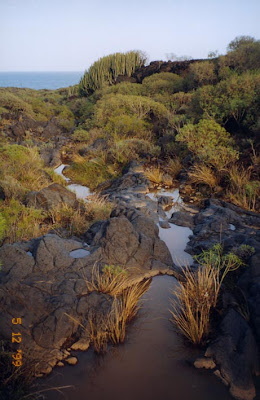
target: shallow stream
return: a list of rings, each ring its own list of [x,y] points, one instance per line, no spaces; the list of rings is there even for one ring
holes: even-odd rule
[[[47,392],[46,400],[182,400],[231,400],[227,390],[210,372],[202,370],[197,370],[185,360],[190,360],[194,357],[198,356],[198,352],[184,345],[181,337],[174,332],[173,326],[170,321],[169,304],[170,290],[174,290],[178,282],[171,276],[158,276],[153,279],[149,289],[142,299],[142,307],[136,319],[128,326],[127,338],[124,344],[111,348],[105,356],[97,356],[91,349],[84,353],[74,352],[80,361],[74,366],[56,367],[52,373],[44,382],[44,387],[53,387],[69,385],[74,387],[64,390],[62,395],[55,391]]]
[[[52,390],[45,393],[45,400],[173,400],[231,400],[227,390],[213,374],[203,370],[197,370],[185,360],[193,360],[199,355],[198,351],[184,345],[182,337],[175,332],[171,322],[169,309],[171,293],[178,284],[175,278],[168,276],[158,276],[153,279],[149,289],[141,300],[142,306],[137,316],[128,328],[125,343],[116,347],[111,347],[105,356],[96,356],[92,348],[86,352],[76,352],[72,353],[78,358],[78,362],[75,366],[56,367],[48,378],[43,380],[41,389],[69,385],[74,386],[61,392]],[[161,239],[165,241],[172,255],[174,262],[180,265],[191,265],[192,257],[184,251],[192,231],[188,228],[170,224],[170,228],[166,229],[159,226],[159,234]],[[164,195],[173,196],[175,203],[166,214],[169,219],[173,211],[178,209],[178,205],[181,201],[178,190],[173,191],[147,194],[151,199],[156,201],[158,195]],[[68,185],[73,187],[78,198],[82,192],[81,188],[88,189],[78,185]],[[65,166],[61,165],[56,172],[61,174]],[[80,257],[81,253],[76,253],[70,256]]]
[[[66,187],[75,193],[77,198],[80,199],[82,199],[87,202],[87,196],[91,195],[91,192],[89,188],[88,187],[77,184],[70,184]],[[68,165],[62,164],[54,170],[57,174],[61,176],[68,182],[70,182],[70,179],[66,177],[63,173],[64,168]]]

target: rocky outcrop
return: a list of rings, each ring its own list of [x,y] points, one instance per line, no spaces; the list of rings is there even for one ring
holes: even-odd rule
[[[154,61],[152,62],[147,66],[139,68],[132,76],[132,77],[136,79],[136,82],[141,83],[144,78],[152,75],[156,73],[167,72],[171,72],[182,76],[186,74],[189,68],[190,64],[194,63],[195,62],[202,62],[205,60],[186,60],[182,61],[167,61],[169,62],[161,61]]]
[[[208,347],[205,356],[213,358],[218,366],[221,378],[226,381],[230,388],[231,395],[237,399],[250,400],[254,399],[256,394],[252,375],[259,375],[259,368],[258,351],[255,339],[251,329],[241,314],[233,309],[229,309],[227,313],[221,322],[220,331],[221,332],[217,339]]]
[[[217,330],[216,338],[207,349],[205,356],[214,360],[216,367],[214,374],[220,378],[230,388],[230,392],[234,398],[241,400],[252,400],[255,396],[255,389],[252,375],[259,375],[259,356],[260,332],[260,290],[259,267],[260,245],[260,215],[247,211],[226,202],[212,199],[206,202],[204,207],[200,212],[193,216],[193,221],[195,226],[193,230],[194,234],[188,245],[190,252],[198,253],[221,241],[224,247],[225,252],[238,252],[239,245],[247,245],[254,248],[255,254],[250,258],[249,266],[232,273],[235,280],[231,287],[226,287],[222,294],[222,311],[223,317]],[[203,363],[199,363],[203,367]]]
[[[56,183],[54,183],[47,187],[37,192],[33,191],[28,194],[26,198],[26,203],[28,206],[32,206],[36,208],[42,208],[49,211],[50,210],[65,204],[72,207],[77,207],[78,203],[76,199],[76,195],[61,185]]]
[[[169,222],[177,225],[182,226],[188,227],[192,229],[194,228],[194,216],[186,212],[182,211],[176,211],[178,212],[174,212],[169,220]]]
[[[9,244],[0,247],[0,258],[3,264],[0,274],[0,305],[1,337],[9,339],[13,328],[11,318],[22,318],[22,325],[18,327],[23,337],[22,346],[24,353],[33,355],[36,374],[49,373],[56,364],[63,365],[62,360],[67,359],[68,364],[74,362],[67,348],[83,350],[89,348],[88,319],[89,313],[95,312],[107,314],[111,311],[112,297],[96,292],[89,292],[85,280],[91,280],[94,265],[101,266],[105,264],[119,265],[127,268],[128,273],[133,282],[162,273],[174,274],[172,259],[168,249],[163,241],[159,240],[157,224],[133,207],[120,205],[114,209],[109,220],[96,223],[86,232],[86,237],[90,246],[88,255],[80,258],[73,258],[73,250],[85,248],[81,241],[64,239],[52,234],[23,243]],[[44,190],[40,191],[40,196],[32,197],[38,201],[45,201],[45,208],[49,209],[61,201],[75,201],[74,195],[67,200],[63,195],[63,187],[54,184]],[[62,195],[56,196],[56,188],[59,195],[62,188]]]

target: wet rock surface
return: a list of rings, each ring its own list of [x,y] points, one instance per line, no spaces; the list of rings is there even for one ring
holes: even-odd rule
[[[112,296],[88,291],[86,281],[91,279],[93,267],[97,263],[100,267],[105,264],[120,265],[128,269],[130,277],[137,281],[162,273],[174,274],[172,257],[165,243],[159,239],[157,204],[136,191],[141,182],[147,192],[149,184],[141,172],[129,171],[125,177],[117,181],[117,189],[109,190],[111,197],[116,200],[117,207],[113,211],[110,219],[93,224],[84,236],[91,247],[87,247],[79,240],[63,239],[53,233],[27,242],[3,245],[0,249],[0,258],[3,264],[1,272],[0,297],[1,309],[0,313],[1,329],[1,336],[8,340],[12,330],[12,318],[22,318],[22,324],[19,328],[23,337],[23,351],[34,358],[35,374],[50,373],[55,365],[65,359],[71,364],[77,362],[66,348],[85,350],[89,347],[90,339],[84,327],[88,328],[88,315],[96,310],[107,315],[111,311]],[[75,195],[60,185],[54,184],[38,192],[30,192],[26,202],[50,209],[62,202],[74,206],[77,201]],[[75,258],[69,253],[87,249],[86,256]]]
[[[12,330],[11,318],[21,317],[23,322],[21,328],[24,349],[34,356],[36,373],[49,373],[56,364],[63,365],[66,358],[68,363],[77,362],[69,352],[75,350],[87,350],[91,341],[86,331],[82,326],[88,327],[88,315],[95,310],[106,314],[110,312],[112,301],[111,296],[88,291],[85,279],[90,279],[94,264],[102,265],[107,264],[121,265],[127,268],[133,278],[138,280],[161,273],[166,273],[178,276],[168,248],[160,238],[158,225],[165,230],[172,224],[193,228],[193,234],[186,249],[190,254],[197,254],[217,243],[222,242],[226,251],[232,251],[242,244],[254,247],[255,253],[250,260],[248,268],[242,268],[237,275],[236,285],[243,301],[230,290],[225,290],[221,300],[223,304],[222,314],[215,339],[208,347],[204,357],[195,362],[196,367],[209,369],[230,387],[230,393],[237,399],[252,400],[255,393],[252,376],[259,372],[258,348],[260,341],[260,271],[259,265],[260,249],[260,219],[258,214],[249,212],[219,200],[209,199],[200,208],[182,203],[179,210],[167,217],[166,209],[174,203],[172,196],[158,196],[156,202],[146,195],[153,187],[144,175],[142,166],[132,163],[122,177],[112,183],[108,182],[100,188],[101,194],[105,195],[116,204],[108,220],[95,222],[85,234],[84,239],[90,245],[87,256],[75,258],[69,254],[75,250],[86,250],[86,245],[79,240],[62,239],[56,235],[47,235],[24,243],[6,244],[0,248],[0,258],[3,264],[1,272],[0,297],[1,308],[0,315],[1,336],[8,339]],[[38,192],[29,193],[27,200],[37,202],[49,209],[61,202],[73,205],[77,202],[74,194],[55,184]]]
[[[232,287],[225,287],[222,296],[223,307],[222,312],[223,316],[217,330],[216,339],[211,343],[206,351],[205,356],[212,358],[218,367],[213,373],[229,386],[231,395],[237,399],[252,400],[255,396],[255,389],[252,376],[259,375],[260,314],[260,292],[259,269],[260,243],[260,215],[247,211],[226,202],[214,199],[205,202],[203,209],[193,217],[194,225],[194,235],[188,244],[191,253],[198,253],[204,249],[208,249],[216,243],[223,242],[224,252],[236,251],[240,245],[247,245],[253,247],[255,251],[249,262],[249,267],[242,267],[236,272],[231,272],[237,277]],[[230,223],[236,228],[231,229]]]

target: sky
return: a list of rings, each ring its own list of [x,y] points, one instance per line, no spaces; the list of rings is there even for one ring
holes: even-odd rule
[[[143,50],[148,56],[149,61],[166,59],[166,54],[173,53],[179,56],[187,55],[193,58],[206,58],[209,52],[218,50],[220,54],[224,54],[228,43],[238,35],[248,35],[260,40],[260,0],[254,0],[91,0],[0,0],[0,71],[84,71],[95,61],[102,56],[117,52],[123,52],[131,50]]]

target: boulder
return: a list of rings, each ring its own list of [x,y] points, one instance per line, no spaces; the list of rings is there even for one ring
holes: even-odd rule
[[[158,204],[160,205],[164,208],[165,207],[167,207],[173,204],[173,197],[169,196],[168,196],[163,195],[158,198]]]
[[[194,222],[193,215],[191,215],[188,213],[181,211],[176,211],[178,212],[174,212],[169,220],[169,222],[175,224],[179,226],[189,227],[191,229],[195,228],[194,227]]]
[[[230,392],[236,399],[247,400],[253,400],[255,396],[255,389],[253,381],[252,374],[257,374],[259,370],[258,359],[258,352],[256,343],[250,327],[241,315],[233,309],[229,309],[226,315],[223,319],[220,327],[221,333],[217,338],[208,348],[205,355],[214,359],[215,362],[219,367],[221,375],[230,386]]]
[[[76,195],[61,185],[56,183],[54,183],[47,187],[37,192],[35,191],[29,192],[26,198],[26,204],[29,206],[33,206],[36,208],[42,208],[49,211],[50,210],[65,204],[74,208],[77,207],[78,203],[76,199]]]

